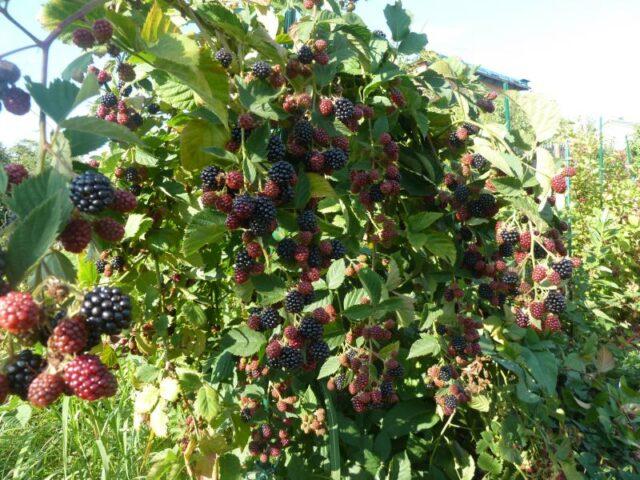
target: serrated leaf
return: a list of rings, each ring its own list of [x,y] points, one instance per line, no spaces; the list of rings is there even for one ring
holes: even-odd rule
[[[432,253],[438,257],[447,260],[450,264],[454,264],[456,259],[457,253],[455,245],[452,239],[445,233],[437,231],[431,231],[424,234],[426,238],[424,246]]]
[[[421,52],[428,43],[427,34],[419,34],[414,32],[410,32],[404,39],[401,43],[398,48],[398,52],[402,54],[409,55],[417,54]]]
[[[427,355],[437,355],[440,351],[440,345],[438,341],[434,336],[428,335],[429,336],[424,336],[413,343],[408,354],[407,359],[415,358]]]
[[[197,253],[199,249],[208,244],[215,244],[225,235],[225,216],[210,210],[203,210],[192,217],[185,231],[182,246],[182,250],[185,256],[189,257]]]
[[[336,372],[340,367],[340,362],[338,356],[330,356],[324,363],[320,369],[317,379],[321,379],[330,376]]]
[[[412,480],[412,474],[411,463],[408,457],[406,452],[393,456],[390,466],[388,480]]]
[[[426,229],[442,217],[442,213],[436,212],[421,212],[416,214],[411,215],[407,220],[407,225],[410,230],[416,232],[422,231]]]
[[[109,122],[105,120],[95,117],[88,117],[75,117],[68,119],[61,123],[61,126],[69,130],[106,138],[130,144],[143,145],[138,136],[125,127],[116,123]]]
[[[484,395],[473,395],[471,400],[469,404],[470,407],[481,412],[488,412],[490,408],[490,402],[489,398]]]
[[[130,214],[127,219],[127,223],[125,225],[125,234],[123,239],[139,238],[150,229],[153,224],[153,219],[143,214]]]
[[[334,290],[340,287],[344,281],[346,276],[346,272],[344,260],[340,259],[332,263],[327,272],[326,277],[327,286],[330,290]]]
[[[367,267],[358,271],[358,276],[370,299],[373,305],[377,305],[379,302],[381,297],[383,286],[383,279],[375,272]]]
[[[252,330],[245,325],[229,331],[229,337],[234,343],[226,349],[226,350],[235,355],[242,356],[249,356],[258,352],[266,343],[266,338],[262,333]]]
[[[134,404],[134,412],[143,414],[151,412],[157,403],[159,398],[159,392],[158,388],[153,385],[145,385],[141,391],[136,392]]]
[[[27,76],[26,81],[26,87],[34,100],[49,117],[58,123],[65,119],[74,106],[76,98],[80,89],[70,81],[60,79],[56,79],[46,87],[42,83],[32,82]]]
[[[92,52],[86,52],[71,62],[64,70],[60,75],[63,80],[71,80],[75,75],[80,74],[85,74],[89,65],[93,62],[93,56]]]
[[[160,383],[159,387],[160,395],[161,397],[169,402],[175,401],[178,397],[180,391],[180,387],[178,381],[172,378],[164,378]]]
[[[172,26],[171,19],[165,15],[162,8],[155,0],[146,18],[141,33],[142,39],[149,43],[153,43],[158,40],[159,35],[169,32]]]
[[[18,217],[23,218],[29,214],[34,209],[53,196],[59,193],[63,196],[69,197],[68,181],[65,177],[55,170],[49,168],[39,175],[26,179],[20,184],[13,187],[11,196],[6,200],[9,207]],[[69,216],[73,207],[70,200],[63,205],[65,209],[61,216]]]
[[[393,40],[398,41],[405,39],[410,32],[409,28],[411,23],[411,19],[406,11],[402,6],[402,2],[397,0],[393,5],[390,4],[385,7],[384,12],[388,27],[391,32]]]
[[[204,120],[197,119],[189,122],[182,131],[180,137],[180,153],[182,165],[188,170],[198,170],[210,164],[212,159],[211,147],[222,149],[227,139],[227,134],[224,128]]]
[[[488,473],[494,475],[499,475],[502,471],[502,463],[497,459],[486,452],[482,452],[479,456],[477,462],[478,467]]]
[[[611,371],[615,366],[615,360],[612,353],[607,347],[603,345],[598,351],[595,360],[595,365],[599,373],[605,373]]]
[[[310,185],[311,196],[314,198],[338,198],[337,194],[329,182],[324,176],[314,173],[307,173],[306,175],[309,181]]]
[[[530,92],[506,91],[505,93],[511,100],[517,104],[524,113],[530,125],[532,126],[535,133],[537,143],[542,143],[547,141],[554,137],[559,128],[562,117],[557,103],[542,96],[536,93]]]
[[[205,384],[198,390],[194,404],[194,410],[195,414],[209,422],[215,419],[220,410],[217,392],[208,384]]]

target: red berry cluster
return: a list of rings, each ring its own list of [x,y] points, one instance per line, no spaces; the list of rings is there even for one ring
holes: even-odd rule
[[[319,437],[326,435],[327,431],[325,422],[326,420],[326,411],[322,407],[309,414],[305,413],[300,414],[301,422],[301,430],[306,434],[312,433]]]
[[[554,192],[560,194],[566,193],[568,186],[568,179],[576,175],[576,171],[575,167],[570,167],[565,168],[558,174],[554,176],[551,180],[551,187]]]
[[[104,19],[97,19],[94,23],[91,29],[87,28],[77,28],[73,33],[73,41],[75,45],[83,49],[88,49],[97,44],[105,44],[111,40],[113,33],[113,27],[109,21]]]

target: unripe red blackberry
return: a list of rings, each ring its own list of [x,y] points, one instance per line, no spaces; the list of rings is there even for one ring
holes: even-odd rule
[[[26,168],[22,165],[18,163],[10,163],[4,166],[4,168],[8,178],[8,183],[11,185],[17,185],[21,183],[30,175]]]
[[[132,82],[135,80],[136,76],[134,68],[131,64],[127,63],[120,63],[117,68],[118,77],[121,82]]]
[[[125,213],[133,211],[137,206],[137,200],[135,195],[129,191],[119,189],[115,191],[114,201],[110,208],[115,211]]]
[[[60,321],[56,326],[48,342],[48,347],[55,351],[66,354],[72,354],[79,353],[86,347],[88,336],[86,321],[84,317],[78,314],[74,317]]]
[[[108,20],[104,19],[99,19],[94,22],[93,27],[93,35],[95,39],[98,43],[105,43],[109,41],[112,37],[113,32],[113,28],[111,24]]]
[[[3,92],[2,97],[3,104],[7,111],[15,115],[22,116],[29,112],[31,107],[31,99],[29,94],[25,91],[17,87],[9,87]]]
[[[327,49],[328,45],[327,41],[323,39],[319,39],[314,42],[314,48],[319,52],[323,52]]]
[[[561,325],[560,320],[558,316],[554,314],[548,314],[543,323],[543,329],[553,332],[561,331]]]
[[[494,102],[489,99],[482,98],[477,101],[477,106],[483,111],[487,113],[493,113],[495,110],[495,106]]]
[[[323,98],[319,103],[319,110],[322,116],[327,117],[331,116],[332,115],[334,111],[334,107],[333,103],[330,99],[326,98]]]
[[[561,194],[565,193],[567,189],[567,185],[566,178],[562,173],[553,177],[551,181],[551,187],[554,192]]]
[[[282,351],[282,346],[278,340],[272,340],[267,346],[265,352],[268,358],[273,359],[279,358]]]
[[[228,188],[233,190],[237,190],[241,189],[244,185],[244,178],[243,174],[239,171],[231,171],[226,174],[226,184]]]
[[[72,35],[73,39],[73,43],[80,48],[85,49],[91,48],[94,44],[96,40],[91,30],[84,28],[79,28],[74,31]]]
[[[533,269],[532,274],[532,279],[535,283],[539,283],[543,281],[547,276],[547,270],[545,266],[541,265],[538,265]]]
[[[78,356],[64,366],[64,370],[63,377],[66,384],[70,389],[73,394],[84,400],[92,401],[112,396],[116,393],[117,387],[117,382],[114,376],[100,360],[97,356],[85,354]]]
[[[389,92],[390,98],[393,103],[400,108],[402,108],[406,106],[406,100],[403,93],[399,90],[396,88],[392,88]]]
[[[529,311],[532,317],[536,319],[542,319],[544,315],[546,312],[546,308],[543,302],[538,301],[534,301],[529,304]]]
[[[35,302],[30,293],[16,292],[10,292],[0,298],[0,328],[14,334],[25,333],[35,328],[40,322],[42,315],[40,307]]]
[[[90,223],[82,219],[74,219],[69,222],[59,237],[64,249],[69,252],[74,253],[82,253],[91,241],[92,228]]]
[[[64,393],[65,387],[64,380],[58,375],[46,373],[41,373],[32,381],[28,389],[28,399],[31,404],[37,407],[44,408],[52,404]]]
[[[124,237],[125,231],[124,226],[115,220],[109,217],[105,217],[94,222],[93,226],[96,233],[99,236],[103,239],[110,242],[119,242]]]

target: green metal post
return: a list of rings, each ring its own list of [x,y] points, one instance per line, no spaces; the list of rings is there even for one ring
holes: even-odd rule
[[[510,101],[509,97],[505,95],[504,99],[505,117],[507,131],[511,131],[511,118],[510,105]],[[509,87],[507,82],[503,82],[503,91],[506,92],[508,91]]]
[[[604,125],[602,115],[599,121],[599,149],[598,153],[599,171],[600,195],[600,204],[603,205],[604,189],[604,144],[603,131]]]
[[[566,177],[567,185],[566,199],[567,217],[567,222],[569,227],[568,234],[568,252],[570,257],[572,254],[572,228],[571,205],[571,182],[570,177]],[[565,145],[565,162],[567,169],[570,165],[570,144],[568,139]]]

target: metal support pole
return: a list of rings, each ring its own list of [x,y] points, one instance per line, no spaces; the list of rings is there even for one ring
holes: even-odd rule
[[[570,257],[572,254],[572,228],[571,205],[571,179],[567,175],[566,180],[567,184],[566,199],[567,216],[568,230],[568,251]],[[571,157],[570,150],[570,143],[567,139],[565,146],[565,163],[567,168],[571,167],[570,166],[570,161]]]
[[[507,131],[511,132],[511,118],[510,105],[510,101],[509,97],[505,95],[504,100],[505,118],[505,122]],[[507,92],[509,88],[508,82],[504,82],[503,85],[503,92]]]
[[[602,115],[599,121],[599,149],[598,153],[599,171],[600,197],[600,203],[602,207],[604,196],[604,146],[603,129],[604,125]]]

